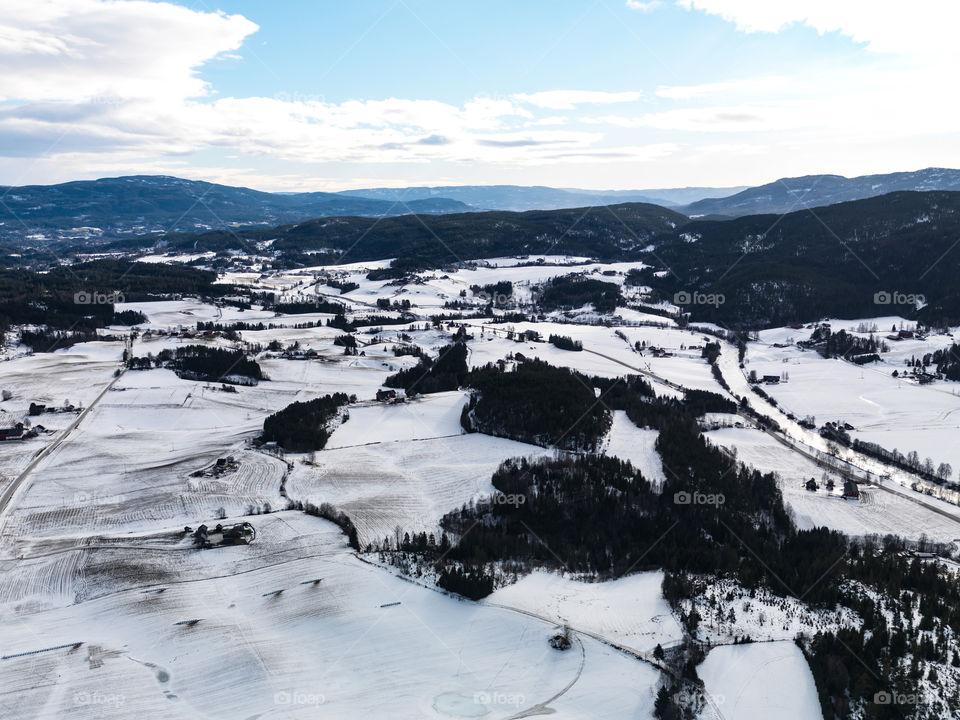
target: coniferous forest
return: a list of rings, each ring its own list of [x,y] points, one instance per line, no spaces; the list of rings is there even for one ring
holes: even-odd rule
[[[344,393],[337,393],[308,401],[296,402],[265,419],[261,441],[275,443],[289,452],[308,452],[321,449],[325,446],[330,434],[329,424],[343,406],[350,402],[350,398]]]

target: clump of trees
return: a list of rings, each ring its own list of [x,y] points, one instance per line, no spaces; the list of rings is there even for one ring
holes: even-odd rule
[[[612,313],[618,305],[623,303],[619,285],[576,275],[568,275],[554,278],[544,285],[538,299],[539,306],[546,311],[578,308],[591,303],[598,313]]]
[[[134,310],[126,310],[118,312],[114,312],[111,324],[116,325],[131,326],[141,324],[147,322],[147,317],[142,312]]]
[[[544,446],[552,445],[571,450],[592,450],[609,429],[612,419],[606,407],[597,401],[590,379],[572,370],[555,367],[538,360],[521,362],[513,372],[492,364],[471,372],[466,382],[474,391],[461,419],[466,429]]]
[[[694,389],[686,389],[684,395],[684,405],[698,416],[708,413],[737,413],[737,405],[735,401],[720,394],[704,390]]]
[[[155,355],[126,357],[127,367],[134,370],[150,369],[152,367],[165,367],[173,370],[181,378],[195,380],[223,382],[234,384],[253,384],[265,378],[257,361],[250,358],[241,350],[231,350],[200,345],[187,345],[174,350],[166,349]]]
[[[842,330],[835,332],[821,326],[814,330],[810,339],[801,344],[813,347],[825,358],[839,357],[861,365],[880,360],[879,353],[888,351],[889,347],[871,335],[866,339]]]
[[[345,308],[342,304],[325,300],[320,296],[307,298],[305,295],[303,300],[297,300],[289,302],[281,302],[274,304],[273,309],[276,313],[289,314],[328,313],[336,315],[345,313]]]
[[[264,377],[260,367],[256,361],[248,358],[243,351],[196,345],[189,345],[176,348],[173,360],[174,368],[179,376],[192,379],[230,382],[232,378],[243,377],[258,381]]]
[[[948,483],[953,473],[953,467],[948,463],[942,462],[937,466],[929,456],[923,461],[916,450],[905,454],[895,449],[889,450],[876,443],[853,438],[851,445],[855,450],[877,458],[906,470],[920,475],[930,481],[939,484]]]
[[[44,353],[66,348],[79,343],[95,341],[101,339],[95,329],[81,329],[70,331],[46,329],[42,328],[35,330],[21,329],[20,334],[20,342],[24,345],[28,346],[35,352]]]
[[[261,441],[266,442],[275,442],[289,452],[307,452],[323,449],[330,435],[328,427],[330,422],[338,413],[340,409],[352,400],[345,393],[337,393],[308,401],[295,402],[265,419]]]
[[[383,382],[386,387],[401,388],[409,395],[416,393],[430,393],[455,390],[463,385],[468,373],[467,360],[467,348],[464,342],[456,342],[443,348],[435,359],[422,355],[417,365],[390,376]]]
[[[513,285],[511,281],[503,280],[495,283],[491,283],[483,285],[471,285],[470,289],[473,294],[485,300],[490,305],[502,305],[508,302],[512,298],[513,292]]]
[[[567,336],[552,334],[549,337],[549,342],[560,349],[571,351],[582,351],[583,347],[581,341],[575,340]]]
[[[934,351],[929,357],[929,362],[925,355],[923,365],[926,366],[931,364],[937,366],[937,372],[942,375],[945,379],[953,381],[960,381],[960,345],[956,344],[952,344],[949,348],[945,348]]]

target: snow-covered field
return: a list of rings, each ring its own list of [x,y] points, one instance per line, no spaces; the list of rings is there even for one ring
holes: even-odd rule
[[[549,452],[541,448],[513,441],[479,434],[467,434],[412,441],[388,441],[328,449],[315,455],[314,464],[297,463],[286,482],[289,498],[318,505],[325,502],[342,508],[355,522],[362,544],[393,536],[395,528],[412,531],[438,533],[438,522],[444,514],[464,504],[494,494],[490,480],[493,473],[504,460],[517,457],[534,457]],[[334,433],[334,438],[354,422],[352,418]],[[411,423],[409,430],[416,434],[422,427]],[[388,408],[399,413],[399,407]]]
[[[445,513],[494,493],[490,476],[505,459],[548,455],[554,450],[464,431],[459,421],[468,393],[454,390],[387,405],[373,400],[388,376],[417,362],[393,351],[402,342],[433,353],[450,342],[453,327],[428,324],[452,300],[483,306],[470,287],[511,280],[515,307],[529,303],[538,284],[572,271],[619,284],[637,263],[599,264],[582,257],[494,258],[476,268],[425,272],[418,282],[402,286],[365,277],[390,261],[288,270],[225,273],[221,281],[289,295],[315,293],[345,303],[352,315],[400,313],[376,308],[377,299],[410,300],[413,321],[356,335],[362,355],[346,355],[324,313],[282,316],[255,306],[246,311],[190,299],[122,304],[148,317],[130,348],[137,356],[197,343],[233,349],[237,339],[184,337],[199,322],[244,322],[276,327],[240,331],[240,342],[261,348],[258,360],[266,379],[250,387],[182,380],[169,370],[120,371],[124,342],[84,343],[56,353],[12,353],[0,363],[1,427],[24,417],[31,402],[90,410],[34,416],[48,431],[23,442],[0,443],[0,498],[15,487],[0,512],[0,717],[513,718],[552,714],[559,718],[649,718],[665,676],[650,660],[654,647],[677,648],[686,631],[661,594],[662,573],[647,571],[596,584],[538,570],[476,604],[420,585],[348,548],[340,530],[325,520],[287,509],[287,502],[328,503],[352,518],[362,546],[402,532],[436,532]],[[899,342],[881,365],[862,368],[801,351],[791,344],[810,332],[774,328],[750,343],[745,370],[738,367],[735,349],[725,342],[719,363],[736,396],[751,393],[743,373],[789,374],[789,382],[764,388],[790,413],[851,422],[857,437],[959,466],[960,384],[919,385],[890,376],[910,354],[950,344],[952,336]],[[496,323],[481,317],[467,320],[469,366],[478,367],[519,353],[598,377],[644,374],[659,395],[681,396],[685,388],[724,393],[700,350],[715,338],[640,309],[618,308],[621,326],[605,326],[589,306],[568,314],[550,313],[534,322]],[[763,643],[714,647],[698,670],[721,718],[819,718],[819,704],[806,661],[790,640],[805,630],[838,622],[832,613],[809,614],[790,599],[737,596],[732,586],[711,596],[717,606],[730,595],[737,620],[715,617],[704,605],[698,639],[722,644],[747,635]],[[791,448],[734,414],[723,420],[746,425],[711,430],[706,437],[762,471],[777,472],[785,500],[800,527],[828,526],[853,535],[893,533],[944,541],[960,538],[960,509],[889,482],[889,488],[863,486],[860,501],[843,500],[836,491],[807,492],[802,482],[824,471],[797,449],[825,447],[772,407],[763,407],[798,445]],[[321,452],[287,455],[251,445],[266,417],[288,405],[336,392],[356,395]],[[639,428],[618,410],[601,452],[632,462],[655,486],[665,481],[655,430]],[[196,551],[183,527],[250,521],[257,532],[251,545]],[[573,629],[573,647],[554,650],[547,641],[564,624]],[[562,351],[545,340],[553,333],[582,341],[583,352]],[[292,345],[315,353],[311,360],[282,357]],[[345,294],[326,283],[327,277],[359,284]],[[217,459],[234,458],[227,471],[212,471]],[[528,331],[544,340],[515,339]]]
[[[516,612],[452,599],[401,580],[361,562],[348,553],[339,530],[328,522],[297,513],[281,513],[257,519],[259,541],[251,546],[197,552],[169,550],[165,570],[131,578],[123,570],[144,552],[132,547],[112,569],[115,591],[62,608],[18,612],[17,622],[4,621],[4,655],[32,654],[4,658],[0,716],[45,718],[214,717],[404,717],[433,718],[506,716],[544,703],[564,717],[591,717],[595,706],[604,707],[616,717],[644,717],[651,713],[656,672],[587,637],[566,653],[554,650],[546,643],[555,626]],[[629,693],[609,694],[620,682],[635,689]]]
[[[811,331],[768,330],[760,334],[761,342],[749,344],[745,371],[754,370],[760,375],[788,373],[788,382],[763,388],[784,407],[799,417],[814,415],[818,424],[840,420],[854,426],[851,436],[906,453],[917,451],[921,459],[930,457],[936,466],[945,461],[960,471],[960,446],[954,441],[960,430],[960,385],[945,380],[922,386],[911,380],[892,376],[893,371],[904,374],[904,359],[919,357],[957,341],[954,335],[931,335],[925,340],[887,341],[891,352],[881,354],[882,362],[861,366],[835,359],[824,359],[814,351],[773,345],[807,338]],[[895,318],[881,318],[870,321],[887,331],[902,320]],[[862,321],[833,321],[835,329],[854,330]],[[881,340],[887,333],[881,332],[876,334]],[[959,478],[955,470],[953,480]]]
[[[577,630],[600,635],[639,652],[650,654],[658,644],[666,648],[682,640],[683,631],[661,594],[662,572],[639,573],[607,582],[581,582],[547,572],[537,571],[496,592],[483,602],[489,604],[514,608],[550,619],[558,624],[565,624]]]
[[[923,535],[932,540],[949,543],[960,536],[960,522],[932,512],[897,493],[889,492],[880,487],[862,487],[860,500],[842,499],[843,480],[834,474],[835,490],[831,493],[825,488],[822,479],[824,471],[810,460],[796,455],[767,434],[752,428],[724,428],[708,432],[707,437],[716,444],[736,450],[738,459],[764,472],[778,473],[785,502],[793,512],[798,526],[805,528],[825,526],[851,535],[894,534],[916,539]],[[821,487],[815,492],[806,490],[803,483],[813,477]],[[917,493],[901,489],[903,494],[914,494],[918,500],[932,501]]]
[[[665,480],[663,465],[655,446],[658,434],[658,430],[637,428],[622,410],[613,412],[613,423],[603,450],[604,454],[615,456],[630,463],[636,468],[656,487]]]
[[[716,647],[711,650],[697,672],[705,684],[708,695],[726,720],[819,720],[822,716],[814,680],[800,649],[793,642],[772,642]]]

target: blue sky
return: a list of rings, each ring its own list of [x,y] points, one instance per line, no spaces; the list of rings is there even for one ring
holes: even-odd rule
[[[954,2],[918,0],[906,17],[901,6],[885,0],[784,0],[773,4],[751,0],[567,0],[481,3],[428,0],[179,3],[93,0],[7,0],[0,11],[0,59],[10,71],[0,81],[0,183],[19,184],[136,173],[161,173],[276,190],[339,189],[377,185],[478,184],[508,183],[607,188],[753,184],[784,176],[831,171],[847,175],[960,164],[952,86],[958,55],[949,31],[960,19]]]

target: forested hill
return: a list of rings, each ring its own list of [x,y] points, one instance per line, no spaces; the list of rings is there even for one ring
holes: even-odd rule
[[[746,189],[735,194],[699,200],[677,209],[692,217],[718,215],[734,217],[767,213],[784,213],[799,209],[820,207],[837,203],[869,198],[900,191],[960,191],[960,169],[928,168],[920,171],[872,175],[849,178],[837,175],[815,175],[780,179],[767,184]]]
[[[723,297],[723,303],[692,303],[682,308],[694,319],[752,328],[815,320],[824,317],[869,317],[897,315],[933,323],[960,320],[960,192],[903,192],[780,215],[756,215],[726,220],[694,220],[657,205],[635,203],[574,209],[515,213],[502,211],[379,218],[349,217],[322,218],[269,229],[243,229],[139,238],[105,247],[116,250],[218,251],[228,260],[230,251],[271,256],[273,266],[290,268],[397,258],[388,276],[400,278],[411,271],[449,266],[462,261],[503,256],[569,254],[609,261],[642,261],[650,267],[630,274],[629,283],[654,288],[654,298],[673,302],[677,293],[705,293]]]
[[[438,266],[463,260],[522,254],[568,254],[609,259],[637,258],[655,236],[671,231],[688,221],[684,215],[656,205],[630,203],[610,206],[516,213],[501,211],[424,216],[412,215],[378,219],[351,217],[317,219],[268,231],[218,232],[164,239],[168,246],[189,249],[244,249],[257,240],[273,240],[270,250],[291,256],[308,251],[349,251],[341,259],[346,262],[399,257],[415,259],[426,265]],[[317,255],[304,259],[304,264],[317,264]],[[339,254],[334,254],[330,262],[340,261]]]
[[[65,237],[119,237],[143,235],[152,232],[194,231],[199,229],[228,227],[238,224],[271,226],[313,218],[340,215],[359,215],[377,217],[417,212],[423,214],[463,211],[469,206],[446,198],[412,199],[403,203],[324,192],[280,194],[164,176],[129,176],[43,186],[0,187],[4,200],[0,208],[0,239],[13,240],[27,233],[54,239]]]
[[[783,215],[758,215],[723,221],[692,221],[677,232],[659,237],[648,260],[655,266],[634,279],[652,285],[670,299],[678,292],[723,295],[723,304],[691,304],[693,318],[758,327],[830,316],[855,318],[894,314],[914,318],[919,307],[906,301],[910,295],[923,295],[927,305],[918,314],[935,322],[944,318],[960,319],[960,248],[960,192],[902,192]]]

